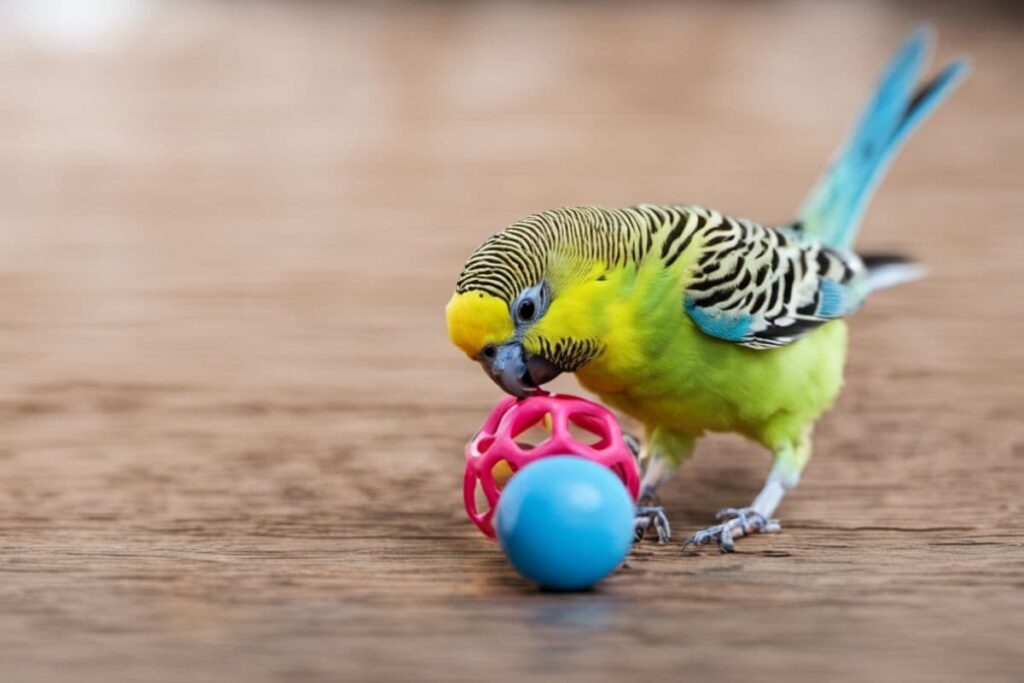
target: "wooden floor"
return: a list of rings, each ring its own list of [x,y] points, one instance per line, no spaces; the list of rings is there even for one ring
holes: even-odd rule
[[[944,6],[843,3],[672,5],[508,4],[148,3],[101,35],[49,26],[44,12],[7,15],[0,29],[0,466],[0,681],[102,681],[638,681],[1024,681],[1024,309],[1024,105],[1021,18]],[[878,295],[854,321],[846,393],[818,428],[816,457],[780,511],[784,534],[741,541],[737,555],[642,544],[621,571],[589,595],[539,594],[518,578],[465,518],[459,498],[463,445],[500,395],[446,340],[442,311],[462,261],[485,236],[526,213],[559,205],[692,201],[769,222],[787,219],[851,121],[887,55],[916,19],[930,16],[940,28],[939,58],[971,53],[977,73],[914,139],[889,176],[865,224],[862,247],[915,253],[932,271],[927,281]],[[738,439],[715,436],[663,493],[677,536],[705,526],[721,506],[749,502],[768,467],[768,455]]]

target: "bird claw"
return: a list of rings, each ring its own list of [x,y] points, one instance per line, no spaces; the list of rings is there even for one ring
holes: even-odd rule
[[[637,504],[634,532],[634,542],[642,541],[649,530],[654,529],[658,544],[663,544],[671,540],[671,529],[666,515],[653,488],[645,488],[639,497]],[[640,440],[631,434],[623,434],[624,441],[634,457],[639,462],[643,450]]]
[[[637,543],[644,538],[649,529],[654,529],[658,544],[663,544],[671,539],[671,529],[663,508],[659,506],[648,506],[643,505],[637,506],[634,531],[634,539]]]
[[[761,513],[751,508],[725,508],[716,514],[716,520],[726,520],[718,524],[697,532],[693,534],[684,541],[683,546],[684,551],[690,545],[701,546],[709,544],[713,539],[723,552],[735,552],[735,539],[754,533],[777,533],[781,531],[781,526],[778,520],[770,519]]]

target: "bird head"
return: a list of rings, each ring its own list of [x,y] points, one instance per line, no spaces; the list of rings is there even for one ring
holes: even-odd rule
[[[574,372],[598,357],[604,349],[605,307],[606,264],[599,259],[589,257],[585,250],[569,249],[557,231],[541,229],[543,223],[527,219],[496,234],[477,249],[464,266],[446,310],[448,333],[454,344],[483,367],[486,374],[506,392],[521,398],[531,394],[563,372]]]

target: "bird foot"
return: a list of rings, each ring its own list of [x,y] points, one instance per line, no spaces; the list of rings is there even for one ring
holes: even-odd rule
[[[716,514],[716,520],[726,520],[721,523],[696,532],[684,541],[683,546],[684,551],[689,545],[703,546],[714,540],[723,552],[735,552],[735,546],[734,539],[755,533],[777,533],[782,530],[778,520],[770,519],[752,508],[725,508]]]
[[[637,504],[634,532],[634,539],[637,543],[644,538],[649,530],[654,529],[658,544],[663,544],[671,539],[671,529],[666,515],[653,488],[645,488],[639,497]],[[642,452],[642,445],[638,438],[630,434],[623,434],[624,441],[634,457],[639,463]]]
[[[656,492],[653,488],[645,487],[638,498],[637,503],[634,533],[634,541],[639,542],[646,536],[648,531],[653,529],[658,543],[663,544],[671,539],[671,529],[666,515]]]
[[[639,505],[636,510],[634,533],[634,538],[637,543],[646,536],[648,531],[653,529],[659,544],[663,544],[671,539],[671,528],[662,506],[655,506]]]

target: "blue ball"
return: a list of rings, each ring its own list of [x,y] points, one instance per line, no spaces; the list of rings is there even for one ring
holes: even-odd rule
[[[525,577],[545,588],[557,590],[580,590],[589,588],[616,569],[623,561],[632,546],[635,514],[634,504],[623,483],[607,468],[586,459],[570,456],[556,456],[535,461],[515,474],[502,491],[496,510],[495,527],[497,538],[513,567]]]

